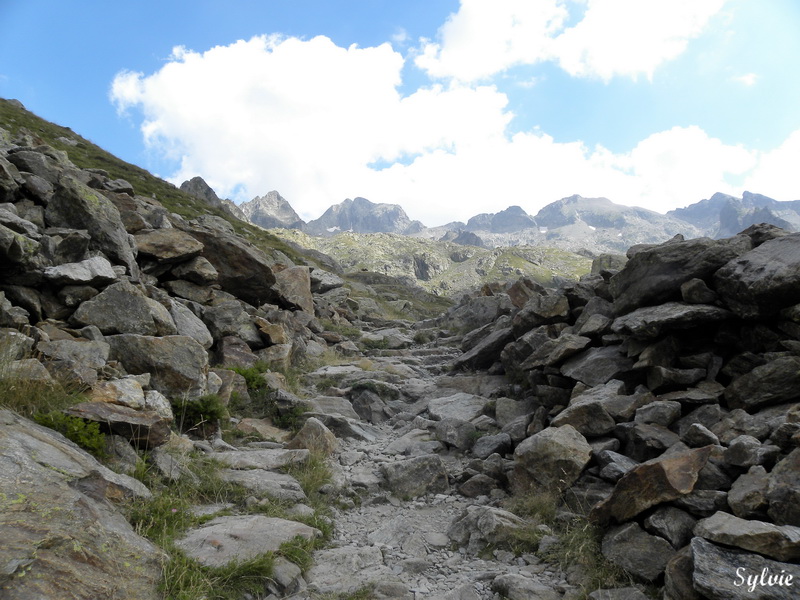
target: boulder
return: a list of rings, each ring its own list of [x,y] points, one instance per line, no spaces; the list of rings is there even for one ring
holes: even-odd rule
[[[138,410],[125,406],[98,401],[80,403],[65,410],[66,414],[100,423],[109,428],[112,432],[129,440],[134,447],[148,449],[154,448],[167,442],[170,438],[170,428],[171,422],[154,411],[146,410]]]
[[[670,302],[659,305],[638,308],[614,320],[611,327],[615,333],[629,335],[638,339],[648,339],[657,338],[663,333],[675,330],[689,329],[712,323],[716,323],[733,317],[733,313],[720,307],[697,304],[688,304],[681,302]]]
[[[215,282],[218,277],[218,273],[211,263],[205,258],[201,256],[197,256],[189,260],[176,265],[171,269],[171,273],[175,278],[185,280],[200,286],[209,285]]]
[[[523,491],[532,484],[547,489],[563,491],[572,485],[592,458],[592,449],[583,436],[570,424],[559,427],[550,427],[527,438],[517,446],[514,452],[515,466],[512,483],[515,489]]]
[[[190,531],[183,537],[175,542],[176,547],[183,551],[186,555],[207,567],[221,567],[231,563],[251,560],[264,553],[277,551],[283,543],[291,540],[298,536],[310,540],[320,536],[320,531],[307,525],[293,521],[259,515],[220,516],[201,527]]]
[[[769,486],[770,476],[762,466],[753,466],[744,474],[739,476],[733,483],[728,493],[728,503],[735,516],[742,518],[761,518],[766,517],[769,504],[767,497],[767,491]]]
[[[112,348],[112,356],[122,364],[127,372],[132,374],[151,373],[151,387],[169,397],[178,398],[182,397],[197,398],[207,393],[208,356],[204,348],[192,338],[184,336],[171,336],[157,337],[128,334],[106,336],[106,340]]]
[[[752,244],[749,237],[743,236],[717,241],[706,238],[683,240],[678,236],[668,242],[641,250],[631,256],[623,269],[610,278],[609,286],[617,314],[625,314],[638,307],[658,304],[680,297],[680,289],[683,284],[695,278],[705,280],[729,261],[751,249]]]
[[[199,343],[203,348],[207,350],[213,345],[214,341],[213,337],[204,322],[193,313],[190,309],[179,302],[174,300],[170,302],[169,313],[174,323],[178,335],[190,337]]]
[[[92,325],[97,326],[103,334],[136,334],[145,336],[164,335],[171,335],[176,333],[175,325],[168,311],[162,305],[146,296],[138,286],[124,280],[111,285],[92,299],[82,303],[72,316],[73,322],[80,326]]]
[[[108,260],[102,256],[96,256],[79,262],[63,264],[45,268],[43,272],[46,280],[56,286],[77,285],[102,286],[116,281],[118,277]]]
[[[794,305],[800,302],[800,234],[794,233],[766,241],[757,247],[731,260],[717,271],[714,276],[714,286],[722,302],[742,318],[762,318],[776,315],[783,309]]]
[[[347,546],[327,549],[316,552],[314,564],[308,571],[306,576],[310,589],[321,594],[351,594],[368,585],[392,580],[392,572],[390,568],[384,565],[384,560],[382,552],[379,546]]]
[[[125,265],[132,276],[138,277],[138,267],[135,260],[135,247],[129,238],[117,208],[108,198],[98,191],[89,187],[70,174],[64,174],[59,179],[53,195],[45,210],[45,218],[48,226],[78,229],[85,229],[91,237],[89,244],[90,249],[99,251],[118,264]]]
[[[454,369],[462,369],[468,367],[472,369],[485,369],[492,365],[499,357],[501,350],[510,342],[514,339],[513,332],[511,327],[506,327],[493,332],[485,337],[471,349],[460,356],[453,360],[451,364]]]
[[[593,508],[589,516],[594,520],[604,524],[610,521],[623,522],[629,520],[651,507],[674,500],[693,491],[701,469],[705,466],[713,447],[706,447],[652,460],[635,467],[619,480],[611,496]]]
[[[263,346],[261,338],[252,318],[237,301],[231,300],[213,306],[205,307],[202,312],[202,319],[208,328],[214,340],[218,341],[227,336],[237,337],[246,342],[250,347],[257,348]]]
[[[294,310],[301,310],[309,314],[314,315],[314,310],[313,297],[311,291],[311,283],[309,267],[305,266],[295,266],[280,270],[274,270],[274,276],[276,281],[275,287],[282,299],[282,306]]]
[[[332,432],[320,421],[313,417],[309,417],[295,436],[289,443],[284,446],[288,449],[307,449],[313,453],[318,453],[326,455],[330,455],[338,449],[338,442]]]
[[[278,469],[289,465],[305,463],[309,459],[310,451],[303,449],[263,449],[259,450],[249,450],[220,452],[213,455],[214,459],[233,469],[260,469],[267,470]]]
[[[694,534],[715,543],[751,551],[782,562],[800,562],[800,527],[784,525],[780,526],[762,521],[743,519],[724,512],[718,512],[713,515],[698,522],[694,530]]]
[[[158,588],[164,556],[161,550],[137,534],[113,503],[128,498],[149,498],[150,493],[145,486],[133,478],[111,471],[61,435],[7,411],[0,411],[0,540],[0,595],[11,600],[34,598],[72,598],[76,600],[93,600],[98,598],[133,597],[145,600],[157,600],[162,597]]]
[[[518,574],[508,573],[497,577],[492,581],[491,590],[510,600],[529,600],[533,598],[540,600],[561,600],[562,594],[553,588],[542,583],[532,578]]]
[[[665,570],[667,564],[676,552],[665,539],[646,533],[637,523],[633,522],[612,528],[605,535],[602,542],[602,553],[608,560],[632,574],[647,581],[653,582],[658,579]]]
[[[800,448],[795,448],[790,454],[777,463],[770,474],[767,495],[769,506],[768,514],[776,524],[800,526]]]
[[[438,420],[449,419],[457,419],[463,421],[470,421],[482,414],[487,401],[485,398],[464,392],[460,392],[446,397],[430,399],[428,406],[428,412],[432,419]]]
[[[273,271],[273,263],[263,252],[235,235],[199,225],[195,225],[185,230],[203,245],[202,256],[210,262],[218,273],[218,282],[224,290],[254,306],[259,306],[266,302],[276,302],[284,306],[288,304],[274,287],[276,280]]]
[[[724,548],[696,536],[691,543],[694,567],[693,576],[693,587],[709,600],[745,600],[755,598],[774,600],[791,600],[797,598],[797,587],[800,581],[800,565],[770,560],[759,555],[738,550]]]
[[[429,493],[449,493],[448,474],[440,457],[436,455],[430,455],[411,458],[404,460],[381,464],[381,470],[386,479],[387,487],[393,494],[402,498],[413,498]]]
[[[476,553],[484,549],[487,544],[506,544],[514,540],[516,534],[526,527],[525,520],[512,513],[495,507],[473,505],[467,507],[461,514],[454,518],[448,529],[447,534],[452,541],[460,546],[466,546],[469,552]]]
[[[725,390],[725,398],[731,408],[739,408],[751,412],[764,406],[794,400],[800,396],[800,357],[794,356],[783,356],[756,367],[744,375],[735,379]]]
[[[219,474],[223,481],[240,485],[260,496],[265,496],[277,501],[294,503],[303,502],[309,502],[299,482],[289,475],[261,469],[246,469],[242,470],[230,469],[222,469]]]
[[[633,366],[633,360],[628,357],[619,346],[608,346],[597,348],[591,348],[571,357],[561,367],[560,372],[565,376],[581,382],[589,386],[601,385],[630,371]]]
[[[199,255],[203,248],[203,244],[199,242],[189,234],[174,228],[167,228],[138,232],[134,235],[140,257],[146,258],[155,261],[160,264],[172,264],[186,261]]]

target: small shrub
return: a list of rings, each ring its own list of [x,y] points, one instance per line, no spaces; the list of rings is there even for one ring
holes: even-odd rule
[[[105,459],[106,455],[105,447],[106,443],[106,435],[101,432],[99,423],[64,414],[60,411],[51,411],[47,412],[38,412],[33,415],[34,421],[41,425],[57,431],[96,457]]]
[[[185,398],[171,401],[174,415],[180,431],[184,433],[191,433],[205,437],[215,430],[218,421],[227,415],[227,409],[217,394],[210,394],[196,399],[189,399]]]

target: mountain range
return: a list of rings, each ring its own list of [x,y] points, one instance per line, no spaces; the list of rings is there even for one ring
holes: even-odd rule
[[[519,206],[510,206],[495,213],[484,213],[473,216],[466,223],[455,221],[439,227],[425,227],[421,222],[411,219],[398,204],[376,203],[364,198],[347,199],[330,207],[317,219],[307,222],[301,219],[285,198],[273,191],[237,206],[229,200],[221,200],[201,178],[197,177],[181,185],[182,189],[251,223],[265,228],[296,229],[313,236],[329,237],[341,232],[364,233],[390,233],[488,248],[547,245],[592,256],[602,253],[624,253],[631,245],[662,242],[679,234],[687,238],[704,236],[717,239],[733,235],[755,223],[769,223],[791,231],[800,231],[800,201],[778,201],[763,195],[745,191],[741,198],[719,193],[683,208],[670,211],[664,215],[648,209],[617,204],[606,198],[587,198],[575,195],[548,204],[532,216]]]

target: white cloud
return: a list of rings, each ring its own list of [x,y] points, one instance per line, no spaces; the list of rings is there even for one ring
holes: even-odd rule
[[[474,81],[486,78],[503,71],[516,64],[533,64],[548,57],[552,35],[560,29],[568,15],[566,8],[561,0],[496,0],[490,3],[483,0],[461,0],[459,11],[451,15],[439,31],[440,42],[424,41],[420,55],[415,59],[416,65],[425,70],[433,77],[451,77],[463,81]]]
[[[756,84],[759,78],[756,73],[748,73],[743,75],[732,77],[733,81],[740,83],[748,87],[750,87]]]
[[[519,64],[534,64],[547,60],[554,60],[571,75],[609,79],[615,76],[650,77],[658,66],[677,57],[686,49],[689,40],[699,35],[712,17],[720,11],[727,0],[538,0],[499,0],[490,3],[483,0],[461,0],[460,7],[438,31],[438,41],[423,40],[416,64],[432,77],[471,81],[485,79]],[[576,25],[565,28],[571,12],[582,13]]]
[[[691,203],[717,192],[742,193],[728,184],[727,177],[753,174],[751,190],[771,193],[764,183],[796,190],[796,182],[787,178],[800,153],[800,132],[773,153],[760,156],[741,147],[724,144],[697,127],[678,127],[650,135],[629,152],[614,153],[601,146],[590,148],[581,141],[557,142],[543,131],[511,132],[507,97],[494,86],[434,85],[404,97],[398,93],[404,59],[387,44],[372,48],[341,48],[322,36],[304,42],[294,38],[258,37],[198,53],[177,47],[173,58],[152,76],[122,71],[115,79],[110,94],[119,109],[140,108],[144,114],[143,132],[150,145],[179,159],[181,168],[169,178],[177,184],[199,174],[223,197],[238,193],[237,200],[246,200],[277,188],[305,220],[318,217],[329,205],[360,194],[376,202],[400,203],[412,217],[430,226],[468,218],[480,212],[494,212],[516,203],[532,214],[547,203],[572,194],[607,197],[615,201],[664,211]],[[390,165],[382,169],[369,167],[373,164]]]
[[[607,80],[617,75],[634,77],[644,75],[650,78],[658,66],[677,57],[686,49],[689,40],[699,35],[712,17],[721,10],[727,0],[589,0],[585,14],[579,23],[560,34],[553,44],[553,54],[563,69],[574,76],[598,77]]]
[[[751,171],[746,179],[744,188],[750,191],[763,194],[778,200],[795,200],[800,199],[800,186],[796,175],[800,161],[800,130],[796,130],[790,134],[782,144],[777,148],[761,155],[756,168]]]

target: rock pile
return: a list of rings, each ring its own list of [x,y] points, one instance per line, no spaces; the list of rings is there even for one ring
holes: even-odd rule
[[[603,543],[603,555],[641,580],[663,584],[665,599],[707,598],[716,600],[754,597],[787,598],[797,595],[800,545],[800,419],[800,234],[790,234],[771,225],[758,225],[726,240],[674,238],[661,245],[632,247],[621,270],[601,269],[555,291],[518,281],[516,290],[465,300],[445,318],[477,329],[463,339],[463,354],[452,361],[453,369],[488,369],[488,373],[503,373],[522,390],[515,400],[496,400],[497,419],[507,443],[504,450],[515,462],[508,478],[511,489],[542,488],[559,489],[571,509],[589,511],[591,519],[607,528]],[[512,300],[521,287],[528,287],[524,304]]]

